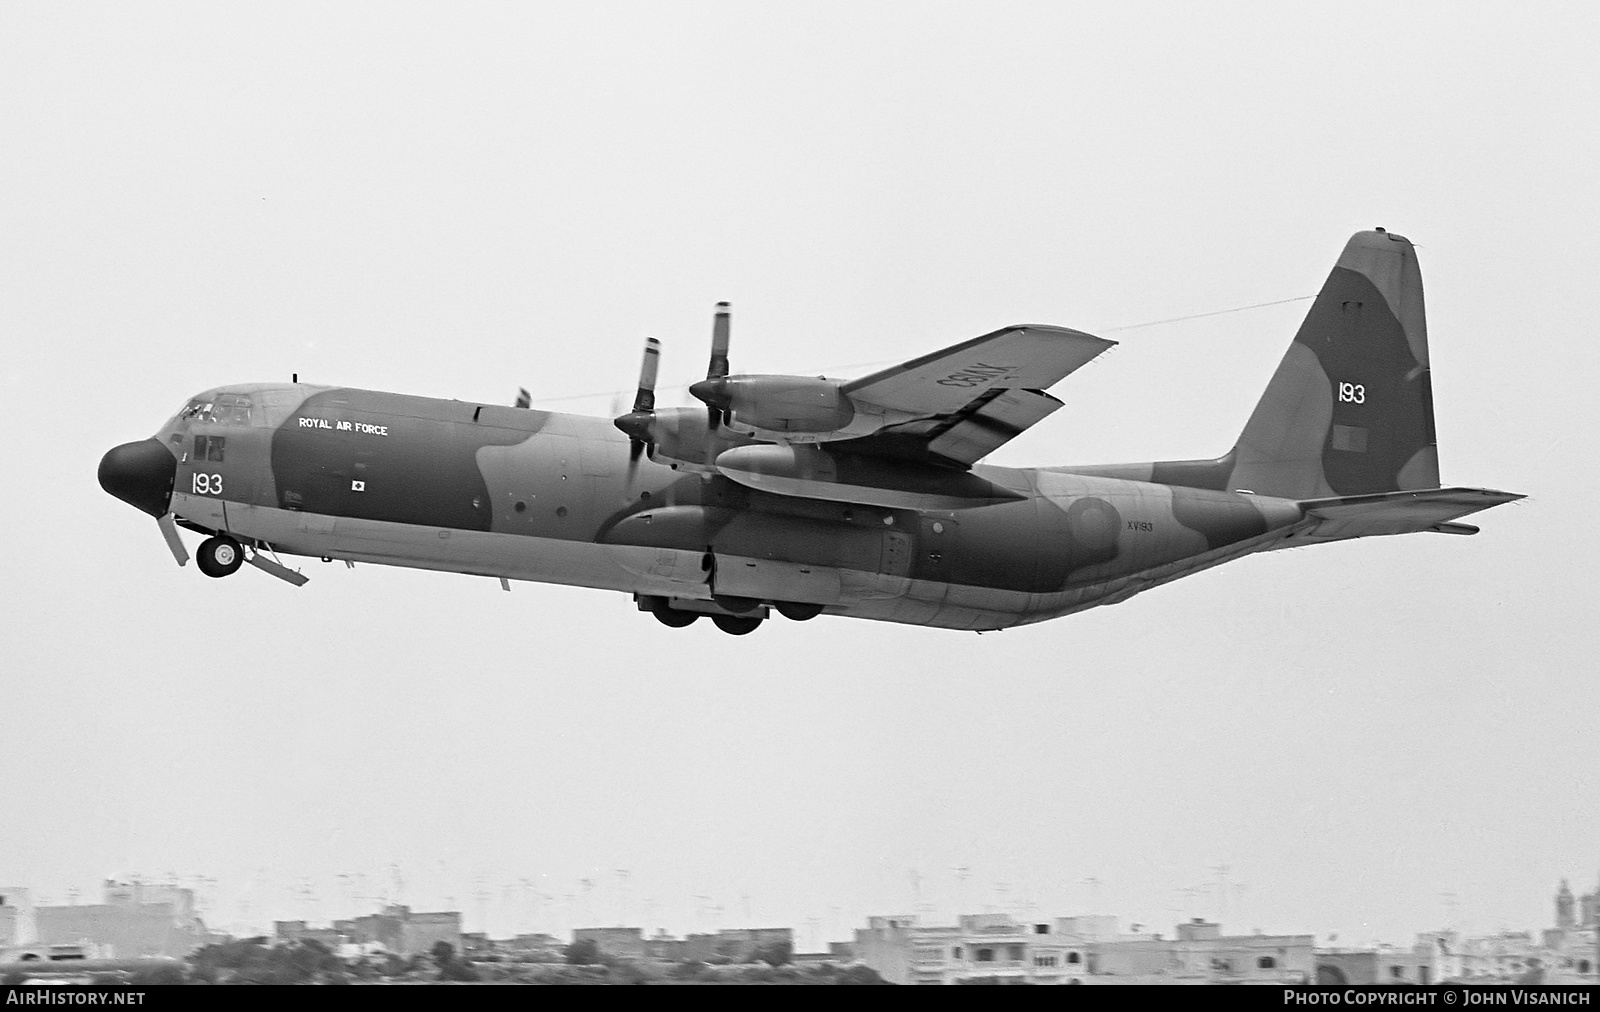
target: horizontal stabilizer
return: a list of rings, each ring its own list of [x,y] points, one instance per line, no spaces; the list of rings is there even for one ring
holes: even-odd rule
[[[1357,537],[1430,531],[1457,534],[1473,534],[1478,530],[1471,525],[1454,523],[1458,518],[1505,503],[1523,499],[1524,495],[1496,490],[1458,487],[1307,500],[1298,503],[1308,517],[1321,522],[1306,534],[1306,540],[1335,540]]]

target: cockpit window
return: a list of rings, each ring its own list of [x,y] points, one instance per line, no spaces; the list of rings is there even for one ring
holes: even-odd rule
[[[246,426],[250,424],[252,403],[249,397],[241,394],[223,393],[212,399],[198,398],[192,399],[179,416],[179,420],[189,420],[227,425]]]

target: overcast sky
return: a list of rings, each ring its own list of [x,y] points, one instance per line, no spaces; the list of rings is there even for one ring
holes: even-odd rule
[[[208,876],[209,920],[229,926],[350,915],[381,890],[423,909],[453,903],[496,933],[622,920],[680,931],[757,922],[838,938],[871,913],[1015,907],[1032,917],[1104,911],[1166,931],[1180,915],[1224,916],[1225,927],[1403,941],[1452,917],[1468,930],[1547,927],[1558,879],[1593,889],[1600,866],[1596,636],[1597,137],[1599,16],[1591,4],[713,4],[10,4],[0,5],[0,412],[4,426],[0,653],[0,878],[60,902],[110,876]],[[834,618],[768,624],[748,638],[658,625],[617,594],[310,560],[302,590],[250,571],[222,582],[174,566],[152,522],[96,486],[103,451],[151,434],[193,393],[219,384],[289,378],[499,403],[530,387],[538,405],[603,414],[634,381],[643,337],[663,339],[663,384],[703,376],[713,302],[734,302],[734,370],[851,375],[1020,321],[1108,329],[1315,293],[1351,232],[1382,225],[1417,242],[1426,285],[1444,482],[1527,492],[1529,501],[1481,515],[1481,536],[1380,538],[1250,558],[1076,617],[985,636]],[[1303,302],[1112,334],[1122,346],[1054,389],[1067,406],[991,459],[1018,466],[1213,456],[1228,449],[1309,304]]]

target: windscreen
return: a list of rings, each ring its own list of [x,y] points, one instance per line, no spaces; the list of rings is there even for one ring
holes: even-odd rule
[[[195,421],[226,425],[248,426],[251,421],[252,402],[248,396],[231,393],[221,393],[209,398],[202,397],[192,399],[179,415],[179,421]]]

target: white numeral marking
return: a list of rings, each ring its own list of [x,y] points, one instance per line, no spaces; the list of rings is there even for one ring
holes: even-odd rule
[[[222,476],[218,474],[208,474],[197,472],[192,474],[192,493],[199,494],[222,495]]]
[[[1338,399],[1342,402],[1365,404],[1365,385],[1342,382],[1338,384]]]

